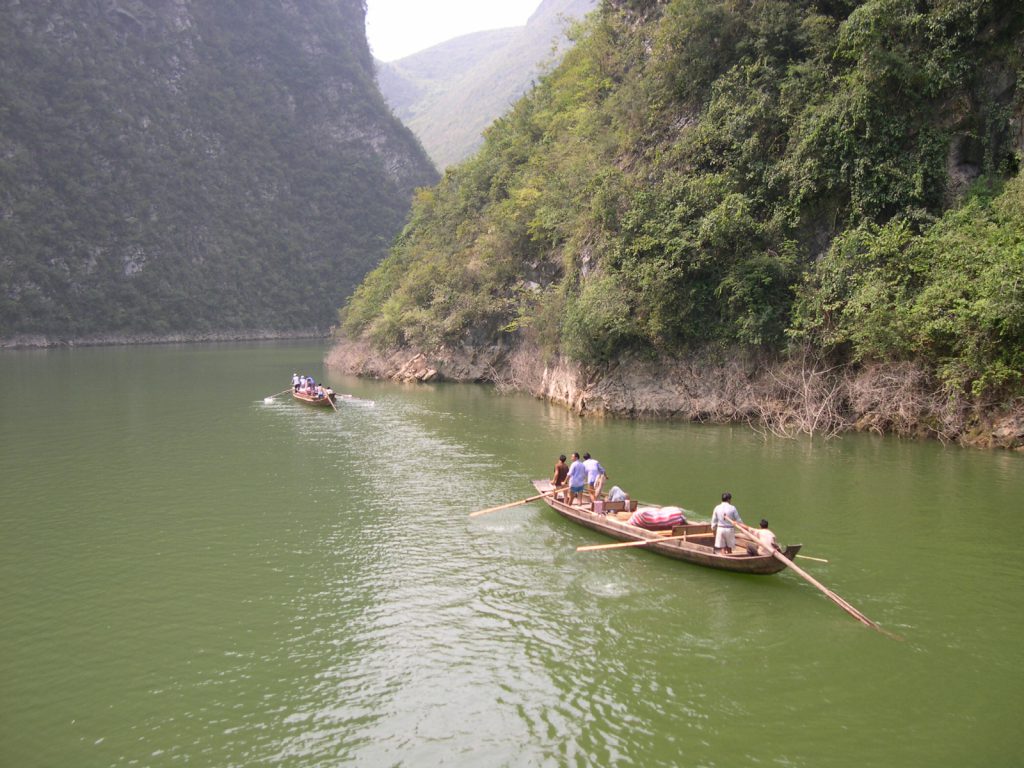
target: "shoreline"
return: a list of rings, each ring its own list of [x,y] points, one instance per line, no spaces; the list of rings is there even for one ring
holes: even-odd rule
[[[0,337],[0,349],[39,349],[108,346],[151,345],[164,344],[303,339],[330,339],[330,332],[326,330],[308,329],[300,331],[251,330],[196,332],[176,332],[164,334],[147,333],[95,334],[83,336],[53,336],[45,334],[16,334]]]
[[[430,354],[412,348],[377,351],[365,342],[340,339],[326,353],[324,364],[345,374],[410,383],[454,382],[491,384],[500,392],[520,392],[561,405],[581,416],[733,424],[744,423],[764,436],[829,438],[853,431],[952,443],[972,447],[1024,451],[1024,400],[987,408],[945,392],[923,367],[908,363],[829,367],[809,357],[781,359],[738,354],[653,360],[627,359],[596,368],[558,359],[546,360],[540,350],[498,343],[484,348],[442,348]]]

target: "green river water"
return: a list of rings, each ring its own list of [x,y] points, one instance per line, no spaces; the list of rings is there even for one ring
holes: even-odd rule
[[[828,442],[764,439],[747,428],[584,419],[539,401],[467,385],[407,386],[341,378],[323,370],[321,344],[285,342],[2,352],[0,358],[0,764],[3,768],[124,766],[1024,766],[1019,717],[1024,703],[1024,538],[1018,534],[1024,488],[1024,456],[858,435]],[[901,640],[865,629],[793,572],[760,578],[709,570],[635,550],[577,553],[575,547],[604,541],[537,503],[470,519],[467,512],[532,495],[531,478],[548,476],[557,453],[590,450],[608,469],[610,480],[644,501],[679,504],[705,520],[724,489],[749,523],[767,517],[782,543],[803,542],[806,569]],[[287,387],[293,369],[308,372],[355,396],[334,413],[267,396]]]

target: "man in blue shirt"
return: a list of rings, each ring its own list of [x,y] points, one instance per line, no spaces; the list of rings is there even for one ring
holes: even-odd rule
[[[569,467],[568,474],[569,491],[568,498],[568,504],[572,505],[575,499],[581,499],[587,482],[587,470],[584,464],[580,459],[579,452],[575,452],[571,455],[573,460]]]

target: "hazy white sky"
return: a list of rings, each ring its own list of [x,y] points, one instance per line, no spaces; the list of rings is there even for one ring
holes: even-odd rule
[[[458,36],[473,32],[523,25],[540,4],[541,0],[367,0],[367,35],[373,56],[383,61],[393,61]]]

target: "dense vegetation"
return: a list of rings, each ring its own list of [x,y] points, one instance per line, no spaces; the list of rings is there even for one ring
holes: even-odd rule
[[[602,365],[627,353],[669,358],[697,350],[750,350],[777,355],[796,348],[836,363],[912,360],[926,365],[952,390],[992,395],[1020,392],[1024,355],[1024,186],[1021,179],[1024,6],[1015,0],[604,0],[599,14],[576,32],[577,42],[560,67],[489,129],[482,151],[417,196],[410,221],[387,260],[365,280],[342,314],[344,333],[384,347],[408,346],[428,350],[490,341],[502,335],[546,355]]]
[[[377,89],[363,25],[365,10],[360,0],[302,0],[288,5],[264,0],[158,3],[129,0],[107,3],[64,0],[0,4],[0,337],[29,332],[60,338],[105,334],[327,329],[346,295],[383,256],[406,216],[414,187],[435,182],[436,174],[413,137],[391,116]]]

